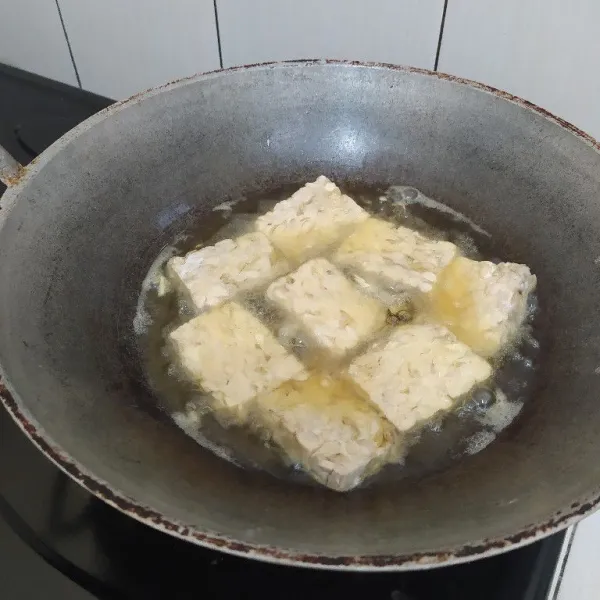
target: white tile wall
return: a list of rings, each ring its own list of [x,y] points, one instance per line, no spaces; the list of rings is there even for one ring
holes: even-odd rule
[[[228,66],[268,61],[304,58],[332,58],[388,62],[433,68],[444,0],[305,0],[301,2],[296,0],[217,0],[224,67]]]
[[[3,0],[0,21],[0,62],[56,80],[73,85],[77,85],[75,73],[69,54],[67,45],[62,28],[55,0]]]
[[[505,0],[498,2],[475,0],[449,0],[439,66],[440,70],[479,80],[509,91],[541,105],[600,138],[600,37],[595,33],[600,19],[600,0]],[[224,66],[283,59],[326,57],[393,62],[433,68],[444,0],[217,0]],[[83,88],[119,99],[166,81],[219,67],[219,53],[213,0],[59,0]],[[0,20],[0,61],[76,86],[76,76],[70,58],[55,0],[4,0],[6,7]]]
[[[124,98],[150,87],[199,72],[219,69],[219,60],[213,0],[59,0],[63,16],[83,88],[116,99]]]
[[[439,65],[439,70],[484,82],[523,97],[574,123],[600,139],[600,37],[596,32],[600,23],[600,2],[596,0],[505,0],[498,2],[475,0],[450,0],[448,8]]]

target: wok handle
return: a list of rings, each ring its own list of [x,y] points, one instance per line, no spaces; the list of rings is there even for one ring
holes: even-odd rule
[[[8,151],[0,145],[0,181],[8,187],[17,183],[23,171],[23,166],[17,161],[16,161]]]

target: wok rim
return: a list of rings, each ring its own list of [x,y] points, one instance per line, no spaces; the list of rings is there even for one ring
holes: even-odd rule
[[[330,570],[353,571],[408,571],[455,565],[497,555],[538,541],[572,525],[594,512],[600,502],[600,483],[590,495],[575,499],[565,510],[556,512],[540,523],[527,526],[509,536],[479,540],[460,546],[434,552],[386,555],[346,555],[337,556],[303,553],[240,541],[178,522],[122,493],[90,472],[80,463],[69,455],[46,434],[11,387],[0,363],[0,400],[13,419],[28,438],[54,465],[94,496],[126,515],[157,530],[193,544],[240,557],[282,565]],[[0,213],[0,232],[20,194],[52,158],[58,154],[72,141],[102,121],[121,111],[157,94],[225,75],[231,72],[331,65],[352,68],[356,67],[397,71],[435,78],[466,86],[516,104],[551,121],[600,153],[600,143],[587,133],[543,108],[520,97],[479,82],[427,69],[383,63],[321,59],[297,60],[254,64],[221,69],[178,79],[160,86],[154,87],[115,103],[90,117],[62,136],[19,172],[0,199],[2,206]]]

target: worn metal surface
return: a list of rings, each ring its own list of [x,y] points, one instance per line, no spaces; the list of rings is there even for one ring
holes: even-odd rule
[[[238,68],[196,77],[146,92],[101,112],[62,138],[26,169],[2,199],[0,215],[0,280],[11,283],[0,288],[0,363],[4,380],[0,395],[20,427],[46,455],[87,489],[131,516],[186,540],[253,558],[322,568],[411,569],[465,561],[531,542],[586,515],[597,505],[600,488],[598,391],[600,387],[600,328],[594,320],[600,276],[600,156],[596,142],[567,123],[511,95],[444,75],[388,66],[318,61]],[[139,287],[150,261],[175,232],[203,216],[225,199],[306,180],[323,172],[343,182],[380,186],[405,182],[469,215],[503,242],[507,258],[528,263],[538,275],[546,329],[544,371],[534,400],[510,429],[484,451],[428,477],[344,495],[289,486],[263,475],[241,471],[204,452],[150,409],[132,345],[131,324]]]
[[[0,145],[0,181],[6,185],[16,185],[21,175],[24,171],[22,166],[3,148]]]

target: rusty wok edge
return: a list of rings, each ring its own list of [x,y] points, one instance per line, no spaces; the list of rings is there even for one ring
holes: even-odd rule
[[[293,566],[327,569],[372,571],[419,570],[467,562],[477,558],[488,557],[535,542],[575,523],[595,510],[600,503],[600,481],[596,493],[572,503],[565,511],[558,511],[543,523],[533,524],[507,537],[481,540],[475,543],[438,552],[395,555],[330,556],[283,551],[272,547],[242,543],[214,533],[207,533],[168,518],[159,512],[141,504],[119,492],[89,472],[54,443],[16,398],[8,381],[3,378],[0,364],[0,400],[19,427],[38,449],[60,469],[90,493],[118,510],[142,523],[186,541],[237,556]],[[0,228],[18,197],[20,190],[57,154],[71,141],[100,122],[125,108],[164,91],[218,76],[225,72],[330,64],[397,70],[445,80],[470,87],[493,95],[535,112],[576,136],[585,143],[600,151],[600,143],[567,121],[526,100],[484,84],[446,74],[419,68],[367,62],[327,60],[299,60],[249,65],[211,72],[180,79],[145,91],[112,105],[86,120],[63,136],[25,167],[18,165],[13,174],[5,179],[8,189],[0,199]]]

